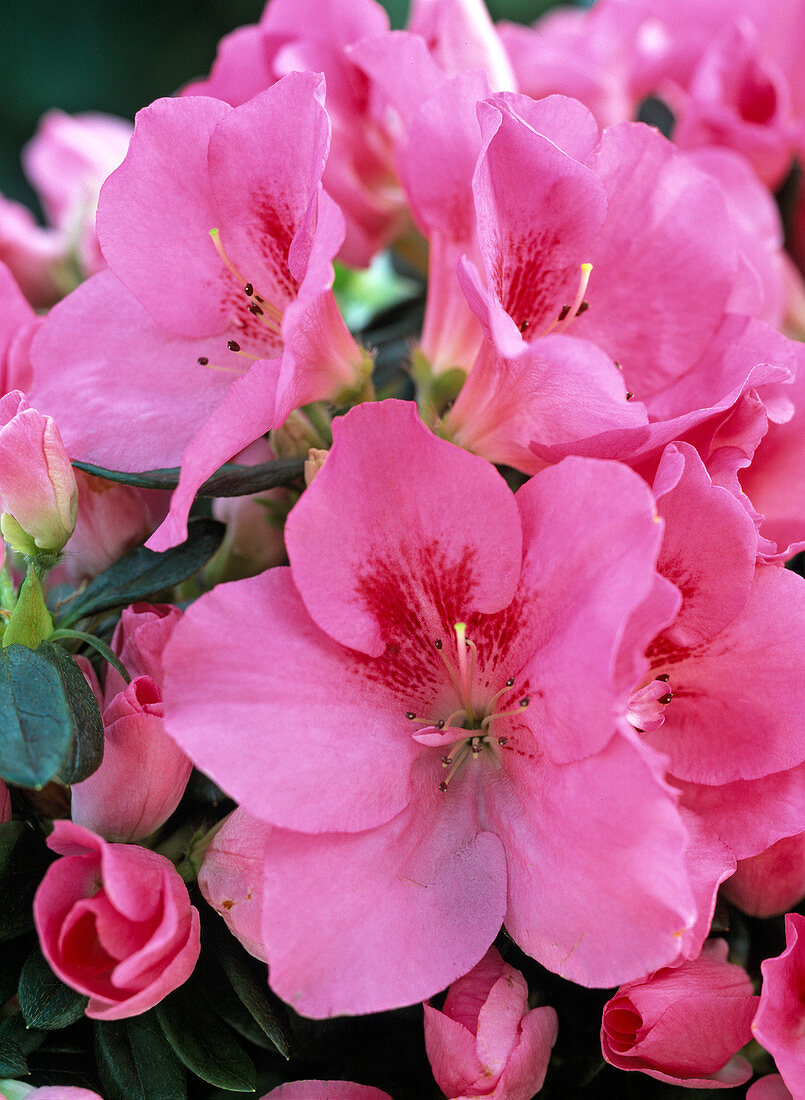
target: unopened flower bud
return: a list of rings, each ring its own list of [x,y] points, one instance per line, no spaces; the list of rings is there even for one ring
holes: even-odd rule
[[[75,526],[77,510],[77,490],[75,477],[55,422],[50,418],[29,407],[25,395],[18,391],[12,391],[0,400],[0,527],[4,539],[17,551],[26,555],[60,551],[70,537]]]

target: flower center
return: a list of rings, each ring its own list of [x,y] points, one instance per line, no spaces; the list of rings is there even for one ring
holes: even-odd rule
[[[509,737],[496,736],[492,727],[497,720],[522,713],[530,705],[529,695],[523,695],[513,707],[498,708],[501,697],[514,693],[515,677],[508,678],[503,687],[485,701],[479,701],[473,689],[473,679],[478,663],[478,652],[475,643],[466,637],[466,623],[454,623],[455,658],[451,659],[441,638],[435,640],[434,645],[455,690],[457,706],[446,717],[438,719],[419,717],[412,711],[406,712],[406,718],[423,726],[413,737],[425,745],[447,747],[447,752],[441,756],[442,768],[450,769],[437,786],[443,793],[466,759],[478,757],[485,747],[493,751],[508,744]]]
[[[673,699],[673,693],[669,687],[670,676],[666,673],[658,676],[644,686],[632,692],[627,709],[627,719],[638,733],[651,733],[663,725],[665,720],[664,709]]]

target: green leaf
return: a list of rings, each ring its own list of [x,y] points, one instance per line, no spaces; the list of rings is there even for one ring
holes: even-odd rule
[[[253,1092],[256,1086],[256,1068],[246,1052],[203,995],[203,989],[192,981],[177,990],[158,1005],[155,1011],[167,1038],[179,1058],[194,1074],[210,1084],[235,1092]]]
[[[197,493],[198,497],[224,497],[245,495],[290,484],[304,475],[304,459],[282,458],[251,466],[228,463],[221,467],[213,476],[203,483]],[[180,468],[165,468],[133,473],[112,470],[82,462],[74,462],[73,466],[89,474],[114,482],[144,488],[172,490],[178,485]]]
[[[96,699],[79,666],[70,654],[61,647],[44,641],[36,651],[45,657],[57,668],[64,693],[74,720],[74,735],[67,755],[58,772],[58,779],[66,785],[79,782],[95,772],[102,761],[104,740],[102,716]]]
[[[168,1097],[172,1100],[185,1100],[187,1094],[185,1070],[174,1054],[152,1011],[126,1020],[104,1022],[96,1024],[96,1058],[106,1100],[154,1100],[158,1097]]]
[[[226,526],[214,520],[202,518],[190,521],[187,541],[160,554],[141,546],[135,548],[94,579],[85,589],[63,605],[63,613],[57,625],[66,627],[84,617],[146,599],[185,580],[199,570],[211,558],[222,542]]]
[[[205,928],[209,938],[214,942],[216,958],[238,998],[260,1028],[284,1057],[288,1060],[291,1051],[290,1038],[284,1006],[278,1001],[276,1006],[272,1003],[265,980],[261,983],[255,976],[245,953],[232,935],[228,932],[220,919],[216,918],[214,923],[209,921]]]
[[[12,1040],[5,1037],[0,1037],[0,1076],[17,1077],[27,1075],[29,1071],[27,1061],[20,1047]]]
[[[78,993],[64,984],[52,971],[39,948],[35,947],[28,957],[21,973],[18,991],[19,1004],[27,1025],[45,1030],[54,1030],[66,1027],[83,1017],[89,998]]]
[[[30,937],[18,937],[0,945],[0,1004],[4,1004],[16,994],[20,975],[22,967],[30,951]]]
[[[14,784],[25,787],[41,788],[56,774],[69,753],[75,737],[75,722],[65,691],[60,670],[45,653],[17,644],[0,649],[0,724],[3,734],[0,744],[0,776]]]
[[[29,824],[19,821],[11,821],[0,825],[0,939],[8,939],[29,930],[33,926],[32,913],[33,896],[44,873],[47,861],[47,852],[40,836]]]

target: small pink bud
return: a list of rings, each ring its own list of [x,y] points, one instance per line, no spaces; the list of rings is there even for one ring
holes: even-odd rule
[[[162,654],[175,626],[181,618],[181,610],[171,605],[152,605],[145,603],[136,603],[124,609],[112,639],[112,647],[132,678],[142,675],[148,676],[161,687],[163,680]],[[104,697],[106,705],[126,687],[123,679],[115,669],[109,666],[106,673]]]
[[[184,883],[172,864],[160,854],[135,845],[110,844],[72,822],[57,819],[47,845],[64,857],[50,865],[34,899],[34,917],[42,950],[53,971],[70,987],[91,998],[85,1013],[93,1019],[119,1020],[146,1012],[189,978],[200,950],[199,917],[191,903]]]
[[[192,771],[192,763],[164,730],[161,690],[149,676],[139,676],[111,701],[104,712],[104,755],[100,768],[87,779],[72,786],[72,818],[75,823],[90,829],[108,840],[128,842],[142,839],[152,833],[170,817],[181,799]]]
[[[29,407],[25,395],[18,391],[12,391],[0,400],[0,526],[5,540],[16,550],[26,555],[41,552],[57,552],[65,545],[75,527],[77,508],[77,490],[75,477],[55,422],[50,418]]]
[[[624,984],[604,1007],[601,1036],[603,1056],[611,1064],[623,1070],[637,1070],[662,1081],[693,1088],[725,1088],[742,1084],[752,1076],[751,1065],[736,1052],[751,1039],[751,1023],[758,1003],[749,977],[741,967],[728,963],[726,940],[708,940],[699,956],[674,968],[663,968],[646,979]]]
[[[528,1010],[528,987],[521,973],[505,963],[493,946],[473,969],[450,986],[442,1011],[424,1004],[425,1043],[434,1077],[445,1095],[451,1098],[469,1095],[498,1100],[529,1100],[542,1086],[558,1027],[556,1012],[548,1006]]]
[[[267,958],[261,936],[261,918],[263,883],[264,850],[271,827],[253,817],[241,808],[237,808],[226,820],[209,844],[198,878],[199,887],[206,901],[222,916],[230,931],[250,954],[264,962]]]

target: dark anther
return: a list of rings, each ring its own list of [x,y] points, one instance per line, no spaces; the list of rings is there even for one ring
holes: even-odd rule
[[[578,317],[588,310],[590,308],[590,304],[587,300],[583,300],[576,312],[575,316]]]
[[[438,788],[439,791],[444,792],[446,791],[448,786],[447,782],[443,781],[439,783]]]
[[[239,343],[234,340],[227,340],[227,349],[233,352],[237,352],[241,351]]]
[[[643,733],[646,732],[642,729],[637,727],[635,727],[635,731],[639,733]]]
[[[442,648],[442,640],[438,638],[435,641],[435,646],[437,650],[441,650]]]
[[[255,303],[250,303],[249,308],[248,306],[250,312],[255,315],[263,315],[263,311],[260,306]]]
[[[508,743],[509,739],[505,737],[501,737],[497,739],[500,746],[504,746]]]
[[[666,673],[657,676],[656,679],[659,681],[666,683],[670,680],[670,674]]]
[[[669,704],[673,698],[673,693],[669,692],[668,693],[660,697],[658,701],[660,704],[665,705]]]
[[[444,720],[440,720],[435,723],[437,729],[443,729],[445,725],[445,721]]]
[[[206,357],[201,356],[203,357],[199,357],[197,361],[199,365],[205,366],[209,364],[209,359]]]
[[[614,366],[619,370],[623,370],[622,365],[619,361],[614,361]]]
[[[571,307],[568,305],[564,305],[561,310],[558,316],[558,320],[561,321],[565,320],[569,313]]]
[[[406,719],[411,720],[415,720],[415,716],[416,717],[414,712],[408,711],[410,712],[405,712],[405,715]]]
[[[529,327],[530,323],[528,320],[523,320],[519,326],[519,330],[521,333],[525,333]]]
[[[444,766],[448,766],[452,763],[453,759],[450,755],[444,755],[441,757],[441,761]]]
[[[519,706],[523,708],[527,707],[530,702],[530,696],[524,696],[519,702]]]
[[[514,677],[511,677],[506,681],[505,685],[508,689],[514,685]]]
[[[254,288],[252,284],[247,282],[244,287],[244,291],[247,296],[251,297],[254,293]]]
[[[625,396],[625,397],[627,401],[631,400],[634,396],[633,392],[627,390]]]

